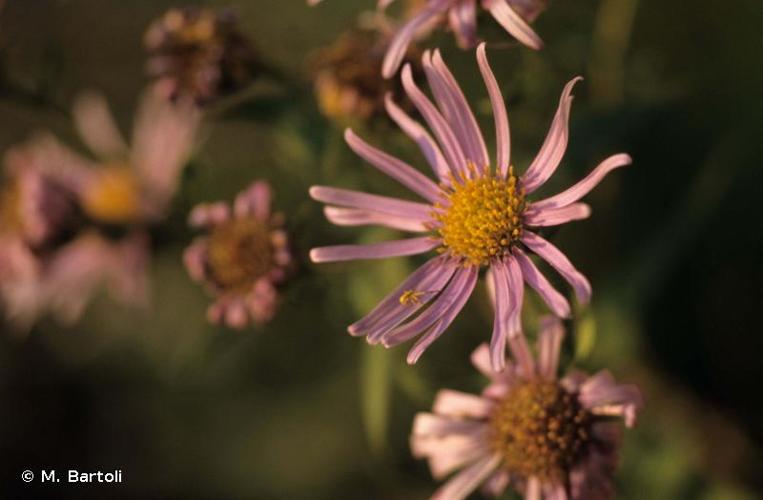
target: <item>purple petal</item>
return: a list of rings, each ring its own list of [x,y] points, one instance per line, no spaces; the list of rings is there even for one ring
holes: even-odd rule
[[[431,102],[417,86],[413,80],[411,67],[408,63],[403,69],[402,76],[402,82],[408,97],[424,118],[436,136],[448,161],[451,172],[456,176],[466,172],[467,162],[460,144],[452,130],[445,119]]]
[[[597,414],[613,416],[624,416],[627,427],[632,427],[635,423],[637,414],[643,405],[643,398],[639,389],[634,385],[627,385],[617,384],[609,371],[604,370],[591,377],[581,385],[579,398],[584,407]]]
[[[559,165],[568,144],[569,130],[568,126],[570,109],[573,99],[571,93],[575,84],[583,78],[577,77],[566,84],[561,95],[557,111],[543,144],[536,157],[522,177],[522,184],[527,194],[532,193],[549,179]]]
[[[193,208],[189,215],[189,223],[192,227],[203,228],[211,227],[226,221],[230,218],[230,209],[227,203],[223,202],[217,202],[213,203],[203,203],[198,205]]]
[[[480,429],[485,423],[475,420],[454,419],[446,416],[423,412],[415,415],[412,434],[417,435],[430,437],[446,437],[450,435],[460,434],[469,435]]]
[[[382,76],[385,78],[391,78],[400,66],[409,45],[420,29],[433,19],[444,12],[449,6],[452,0],[435,0],[429,2],[425,8],[418,14],[410,19],[394,36],[387,50],[382,67]]]
[[[408,201],[350,190],[338,188],[319,186],[312,186],[309,191],[311,198],[321,202],[384,213],[389,215],[414,219],[421,222],[431,220],[430,214],[432,207],[422,203]]]
[[[542,377],[551,380],[555,379],[558,367],[561,345],[564,335],[564,329],[559,319],[552,316],[547,316],[541,319],[537,342],[538,344],[538,374]]]
[[[348,332],[355,336],[365,335],[370,328],[393,313],[406,307],[413,309],[417,305],[403,306],[400,302],[400,297],[406,290],[421,290],[426,291],[434,289],[432,285],[445,275],[444,286],[455,271],[455,265],[446,256],[440,256],[429,260],[412,273],[404,282],[389,294],[369,313],[364,317],[348,327]],[[422,301],[422,305],[426,302]]]
[[[366,333],[368,342],[372,344],[383,342],[386,347],[390,347],[388,332],[425,307],[433,300],[436,301],[423,314],[431,315],[436,313],[437,309],[433,309],[433,307],[439,308],[438,301],[441,301],[443,296],[447,296],[458,290],[458,280],[451,279],[454,273],[459,269],[456,264],[452,263],[445,268],[422,279],[417,290],[425,294],[417,304],[400,304],[399,295],[396,306],[385,316],[368,329]],[[416,329],[415,325],[410,328],[415,332],[410,338],[423,331],[426,327]],[[424,321],[417,318],[418,324]]]
[[[505,362],[506,344],[509,333],[509,328],[510,316],[513,306],[510,295],[509,288],[509,280],[508,269],[505,263],[501,261],[498,261],[491,266],[491,271],[490,276],[495,294],[494,306],[495,310],[493,331],[490,344],[491,362],[492,368],[496,373],[505,370]]]
[[[345,129],[345,139],[349,146],[360,156],[386,174],[429,201],[434,202],[440,197],[440,190],[437,185],[424,175],[406,163],[368,144],[350,130]]]
[[[408,364],[415,364],[426,349],[447,329],[464,306],[471,294],[478,278],[478,268],[470,267],[468,275],[468,282],[462,289],[460,296],[458,296],[455,302],[438,323],[422,336],[420,338],[408,353],[407,360]]]
[[[469,467],[463,470],[454,476],[434,493],[431,500],[452,500],[463,499],[479,487],[482,482],[499,466],[501,459],[500,455],[491,455],[480,460]]]
[[[554,314],[565,319],[570,316],[570,307],[569,303],[563,295],[558,292],[540,272],[529,257],[523,251],[518,248],[514,248],[513,253],[522,271],[522,274],[526,282],[538,293]]]
[[[334,262],[351,260],[374,259],[392,257],[416,255],[433,249],[441,243],[437,240],[427,236],[379,243],[356,245],[341,245],[315,248],[310,251],[310,258],[314,263]]]
[[[484,418],[488,416],[493,406],[491,401],[476,395],[468,393],[446,389],[442,389],[437,394],[433,406],[434,413],[441,415],[459,418]]]
[[[565,280],[567,280],[574,289],[578,300],[582,303],[589,303],[592,290],[589,282],[571,263],[567,257],[552,244],[538,235],[528,231],[524,231],[521,240],[526,246],[546,261],[560,273]]]
[[[324,213],[327,219],[335,225],[344,226],[355,226],[372,225],[388,227],[405,231],[414,232],[427,232],[428,228],[421,222],[409,218],[397,217],[368,210],[325,206]]]
[[[489,165],[487,150],[476,120],[461,89],[456,80],[444,62],[439,51],[436,49],[431,59],[428,51],[424,54],[423,65],[435,97],[444,115],[460,142],[467,159],[477,167],[483,169]]]
[[[183,261],[188,272],[192,279],[196,281],[202,281],[206,276],[206,258],[208,247],[206,238],[197,238],[190,246],[186,248],[183,254]]]
[[[74,123],[81,138],[93,153],[103,159],[123,159],[127,154],[127,146],[114,120],[113,116],[105,99],[101,94],[88,92],[81,95],[76,99],[72,112]]]
[[[536,210],[532,204],[530,204],[524,214],[523,218],[526,225],[544,227],[560,225],[576,220],[582,220],[588,218],[591,213],[591,209],[589,205],[582,203],[575,203],[563,207],[554,209],[540,210]]]
[[[505,104],[497,81],[487,59],[485,47],[485,43],[481,43],[477,50],[477,59],[482,76],[489,94],[494,117],[496,133],[496,170],[500,173],[501,177],[506,177],[510,163],[510,132],[508,116]]]
[[[611,156],[602,162],[585,178],[566,190],[552,197],[533,203],[534,208],[540,210],[554,209],[566,206],[579,200],[594,188],[608,173],[617,168],[632,164],[632,158],[626,154],[622,153]]]
[[[539,50],[543,47],[543,43],[541,39],[527,23],[509,4],[506,0],[483,0],[483,6],[489,10],[498,23],[502,25],[506,31],[514,37],[521,43],[535,50]]]
[[[234,202],[234,212],[237,216],[242,217],[253,215],[258,219],[262,221],[267,221],[270,217],[270,210],[272,195],[271,189],[268,183],[263,181],[258,181],[251,184],[251,186],[237,196]]]
[[[541,481],[537,477],[533,476],[527,480],[527,484],[525,490],[524,500],[541,500],[541,495],[542,491],[541,486]]]
[[[449,11],[449,23],[460,47],[465,49],[473,47],[476,43],[476,23],[477,19],[476,8],[476,0],[460,2],[451,7]]]
[[[499,470],[493,473],[491,477],[487,479],[481,490],[483,495],[493,498],[501,496],[508,486],[510,482],[510,475],[508,471],[499,469]]]
[[[447,181],[450,169],[438,145],[424,127],[414,120],[393,101],[390,92],[385,97],[385,106],[389,115],[408,136],[417,143],[422,152],[435,173],[441,181]]]
[[[413,338],[427,329],[444,317],[454,304],[463,294],[471,275],[470,270],[463,268],[458,268],[455,272],[454,276],[443,292],[439,294],[429,307],[413,320],[405,324],[395,328],[382,336],[381,340],[385,347],[393,347]]]
[[[521,334],[509,337],[508,343],[520,374],[526,379],[533,378],[536,374],[536,368],[535,361],[526,340],[525,336]]]

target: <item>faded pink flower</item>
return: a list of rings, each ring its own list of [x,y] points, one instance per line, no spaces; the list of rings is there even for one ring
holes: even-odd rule
[[[127,148],[102,97],[88,93],[76,102],[73,114],[83,141],[100,158],[96,161],[81,156],[61,144],[51,135],[42,135],[8,152],[5,162],[9,173],[2,197],[0,237],[0,296],[7,316],[22,327],[28,326],[41,314],[52,312],[64,320],[75,320],[93,295],[104,285],[118,301],[145,304],[147,293],[148,239],[145,226],[163,217],[176,187],[179,174],[190,152],[199,119],[198,112],[189,105],[171,105],[151,90],[142,99],[134,129],[132,149]],[[116,240],[99,233],[98,228],[105,226],[118,229],[125,235]]]
[[[390,78],[396,73],[406,53],[407,47],[413,39],[430,30],[434,22],[447,16],[449,25],[453,32],[459,45],[463,48],[471,48],[477,45],[477,18],[478,0],[428,0],[425,6],[411,16],[409,20],[399,29],[391,44],[384,61],[382,72],[385,78]],[[524,45],[537,50],[543,47],[542,41],[529,25],[546,7],[548,0],[480,0],[479,4],[485,10],[511,35]]]
[[[103,96],[91,92],[82,94],[75,103],[73,110],[74,121],[81,138],[95,156],[94,160],[76,153],[48,134],[40,135],[31,142],[29,150],[33,162],[48,175],[71,187],[77,195],[79,206],[86,217],[99,224],[122,226],[144,225],[162,219],[177,187],[181,172],[192,150],[201,114],[189,103],[170,104],[160,96],[155,87],[149,89],[141,98],[135,119],[130,148],[119,131]]]
[[[192,226],[206,230],[207,234],[196,239],[184,252],[184,261],[189,274],[195,281],[203,283],[215,297],[215,302],[208,308],[207,315],[210,322],[221,323],[233,328],[243,328],[253,321],[259,323],[270,321],[275,313],[278,300],[277,286],[286,278],[293,264],[286,233],[283,229],[283,216],[271,212],[271,188],[265,181],[257,181],[237,196],[232,207],[223,202],[197,205],[190,213],[189,222]]]
[[[310,189],[312,198],[330,205],[325,208],[325,216],[338,226],[379,225],[421,234],[415,238],[365,245],[347,245],[317,248],[310,251],[313,262],[325,262],[383,258],[420,254],[436,249],[441,255],[426,262],[364,318],[349,326],[350,335],[366,336],[368,342],[392,347],[422,335],[408,354],[408,363],[413,363],[449,327],[475,288],[480,269],[486,268],[498,298],[491,347],[493,366],[498,371],[503,369],[506,343],[522,334],[520,320],[525,282],[534,288],[557,316],[568,317],[571,305],[540,272],[527,253],[535,253],[553,267],[572,286],[580,302],[588,302],[592,293],[589,282],[556,247],[536,233],[533,229],[562,224],[590,216],[590,206],[578,202],[611,171],[632,162],[626,153],[605,158],[586,178],[557,195],[533,202],[528,197],[548,180],[557,168],[567,146],[572,87],[580,78],[572,79],[563,91],[557,112],[540,152],[523,174],[515,174],[510,162],[509,122],[501,93],[487,60],[483,43],[477,50],[478,62],[489,93],[495,118],[497,150],[495,170],[491,166],[484,140],[462,92],[438,52],[424,54],[423,65],[438,108],[424,94],[413,81],[409,64],[402,70],[402,83],[409,97],[437,137],[437,141],[388,97],[386,104],[390,117],[417,143],[436,175],[439,185],[408,164],[367,144],[349,129],[344,135],[350,147],[361,157],[423,198],[426,202],[414,202],[331,187],[315,186]]]
[[[144,36],[144,44],[149,53],[148,71],[151,76],[157,77],[165,96],[171,99],[189,98],[199,104],[203,104],[241,89],[260,72],[260,64],[251,43],[239,30],[236,17],[229,8],[219,11],[197,7],[171,8],[150,26]]]
[[[35,319],[46,312],[53,312],[60,320],[71,321],[79,316],[90,297],[101,285],[105,285],[118,299],[133,303],[142,301],[144,295],[145,255],[147,251],[145,238],[133,234],[119,242],[112,242],[94,233],[79,234],[81,221],[77,215],[73,193],[68,188],[40,172],[33,163],[29,163],[26,148],[15,148],[6,155],[6,165],[10,173],[0,194],[0,299],[5,315],[21,330],[27,329]]]
[[[523,335],[515,338],[509,344],[514,359],[500,374],[492,371],[489,348],[483,344],[471,356],[476,368],[490,379],[490,383],[480,396],[449,390],[441,390],[436,397],[432,413],[420,413],[415,417],[410,446],[415,457],[427,459],[433,476],[439,480],[458,470],[432,497],[441,500],[463,499],[481,486],[485,495],[498,496],[510,485],[523,494],[525,499],[570,500],[605,500],[614,496],[613,475],[617,465],[621,431],[614,418],[622,418],[627,427],[632,427],[643,404],[640,392],[635,385],[618,385],[608,371],[602,371],[590,377],[576,370],[561,379],[557,378],[560,348],[564,332],[559,319],[548,317],[543,320],[537,343],[537,356],[533,357]]]

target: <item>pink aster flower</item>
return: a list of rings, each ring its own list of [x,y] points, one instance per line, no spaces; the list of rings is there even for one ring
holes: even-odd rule
[[[0,239],[0,297],[8,317],[24,328],[44,312],[52,312],[64,320],[76,320],[94,294],[104,286],[121,302],[144,304],[147,296],[148,237],[144,227],[163,217],[176,187],[180,172],[190,152],[199,119],[198,112],[189,105],[168,103],[152,90],[142,98],[134,128],[132,147],[128,148],[118,130],[103,98],[95,94],[86,94],[76,102],[73,112],[77,129],[97,159],[82,156],[63,145],[50,135],[42,135],[8,153],[5,160],[10,174],[2,195]],[[124,236],[114,239],[101,234],[97,229],[105,226],[121,231]]]
[[[312,198],[330,205],[324,209],[328,219],[339,226],[380,225],[420,234],[413,238],[367,245],[345,245],[312,249],[311,256],[314,263],[418,255],[436,249],[440,254],[419,268],[371,312],[348,328],[351,335],[366,336],[369,343],[391,347],[420,336],[407,357],[412,364],[448,327],[465,304],[474,289],[481,268],[486,268],[498,299],[491,348],[494,369],[503,370],[506,342],[521,335],[520,316],[525,282],[536,291],[558,317],[567,317],[571,311],[568,301],[550,284],[529,257],[533,252],[555,269],[573,288],[580,303],[588,302],[592,291],[588,281],[555,246],[538,234],[535,230],[589,217],[590,208],[579,201],[611,171],[632,162],[627,154],[614,155],[601,162],[586,178],[556,196],[530,201],[530,196],[551,177],[561,160],[567,144],[572,89],[578,77],[565,86],[557,112],[538,155],[522,175],[516,174],[510,162],[509,122],[501,94],[481,44],[476,55],[490,97],[495,118],[497,150],[494,169],[491,165],[483,137],[463,94],[438,52],[423,55],[423,65],[437,105],[432,103],[413,81],[409,64],[401,74],[406,93],[433,131],[437,141],[388,97],[386,104],[389,115],[418,145],[433,170],[439,184],[401,160],[370,146],[348,129],[344,137],[358,155],[420,196],[424,201],[408,201],[332,187],[314,186],[310,191]]]
[[[477,45],[477,0],[428,0],[428,2],[401,27],[394,38],[386,55],[382,71],[385,78],[390,78],[395,74],[405,56],[407,47],[413,39],[428,31],[436,20],[447,15],[448,22],[460,46],[464,48],[470,48]],[[511,35],[524,45],[537,50],[543,47],[542,41],[529,25],[546,8],[547,0],[480,0],[481,7],[490,13],[495,20]]]
[[[65,185],[41,171],[31,160],[35,157],[29,153],[29,147],[16,147],[6,154],[7,176],[0,192],[0,302],[8,319],[21,329],[27,329],[36,318],[46,312],[53,312],[60,320],[71,321],[78,317],[91,296],[103,284],[122,301],[139,302],[143,296],[146,245],[144,239],[134,235],[117,242],[111,242],[95,234],[79,234],[82,222],[76,210],[74,193]]]
[[[252,321],[260,323],[269,321],[275,314],[278,297],[276,286],[286,278],[293,263],[286,232],[282,229],[283,219],[281,214],[271,212],[271,190],[267,182],[257,181],[237,196],[232,208],[223,202],[199,205],[192,210],[188,221],[192,226],[206,230],[207,234],[196,239],[185,251],[184,260],[189,274],[195,281],[203,283],[216,298],[206,313],[210,322],[221,323],[234,328],[244,328]]]
[[[542,323],[537,342],[537,357],[533,357],[523,335],[509,343],[514,360],[500,373],[493,372],[488,347],[483,344],[471,356],[476,368],[490,379],[490,383],[480,396],[449,390],[441,390],[436,397],[432,413],[420,413],[415,417],[410,446],[415,457],[427,459],[433,476],[438,480],[460,469],[432,497],[441,500],[463,499],[479,487],[489,496],[499,496],[510,484],[524,495],[525,499],[544,499],[601,500],[612,498],[614,491],[612,478],[617,464],[621,430],[614,418],[621,417],[627,427],[632,427],[643,404],[640,392],[635,385],[618,385],[606,370],[589,377],[581,372],[572,372],[563,378],[557,378],[560,348],[564,332],[561,323],[555,318],[547,317]]]
[[[100,224],[126,226],[146,224],[162,218],[176,190],[181,171],[191,153],[200,119],[200,113],[188,103],[170,104],[163,99],[156,88],[151,88],[141,97],[134,124],[131,143],[129,147],[120,132],[103,97],[95,93],[84,93],[75,103],[73,110],[75,125],[83,142],[91,149],[95,159],[78,154],[62,144],[52,135],[42,135],[33,140],[29,149],[33,162],[48,175],[71,187],[76,193],[80,207],[86,217]]]

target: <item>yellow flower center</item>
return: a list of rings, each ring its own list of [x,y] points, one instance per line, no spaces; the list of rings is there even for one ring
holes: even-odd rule
[[[453,187],[445,191],[450,205],[446,208],[436,205],[442,211],[436,211],[433,216],[440,223],[438,231],[442,241],[441,250],[464,260],[467,264],[476,266],[488,264],[490,260],[507,252],[513,243],[522,235],[522,215],[525,205],[523,189],[518,185],[517,178],[511,169],[506,179],[489,174],[471,179],[453,181]]]
[[[24,225],[23,218],[20,208],[20,201],[21,195],[18,181],[12,179],[0,192],[0,232],[13,232],[22,229]]]
[[[82,204],[84,211],[94,219],[109,224],[122,224],[136,221],[141,215],[140,190],[138,180],[131,168],[123,166],[107,166],[98,171],[93,182],[87,186],[83,195]]]
[[[273,247],[270,236],[270,228],[259,220],[252,218],[237,218],[215,227],[209,237],[208,258],[212,278],[216,284],[227,291],[242,292],[248,291],[258,279],[267,273],[273,266]]]
[[[504,459],[504,466],[511,472],[526,478],[531,476],[558,483],[564,481],[569,470],[581,455],[590,435],[591,414],[580,405],[575,395],[568,392],[556,382],[533,380],[513,387],[495,409],[491,418],[491,425],[493,433],[493,447]]]

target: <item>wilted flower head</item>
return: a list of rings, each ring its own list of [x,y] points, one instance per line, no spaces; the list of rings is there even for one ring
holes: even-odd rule
[[[159,78],[161,87],[169,98],[188,97],[201,104],[241,89],[254,78],[259,70],[258,59],[250,42],[238,29],[236,17],[232,11],[227,9],[217,12],[211,9],[196,7],[172,8],[151,25],[145,34],[144,43],[150,55],[148,71],[151,76]]]
[[[407,356],[412,364],[451,324],[473,291],[481,268],[486,268],[496,292],[497,303],[491,348],[495,370],[503,369],[506,343],[521,334],[520,318],[525,282],[537,291],[554,313],[562,318],[570,314],[570,304],[540,272],[527,253],[536,253],[572,285],[579,300],[585,304],[591,297],[590,283],[555,246],[535,232],[536,228],[559,225],[590,216],[590,206],[578,202],[612,170],[632,162],[626,153],[605,158],[586,178],[557,195],[533,202],[529,196],[547,181],[559,165],[567,145],[569,115],[575,78],[565,86],[554,121],[538,154],[523,174],[516,173],[510,162],[509,122],[501,93],[486,58],[483,44],[477,51],[479,65],[487,87],[495,117],[497,150],[495,168],[491,167],[484,140],[462,91],[437,52],[424,54],[423,65],[438,108],[424,94],[413,81],[409,64],[402,71],[402,81],[408,96],[434,132],[438,142],[389,98],[386,103],[391,118],[416,142],[432,168],[439,185],[408,164],[373,147],[347,129],[345,137],[350,147],[361,157],[423,198],[425,203],[396,199],[333,187],[313,186],[309,192],[314,199],[330,204],[324,211],[328,219],[338,225],[379,225],[421,234],[415,238],[365,245],[345,245],[312,249],[311,257],[314,262],[324,262],[382,258],[420,254],[436,249],[441,255],[426,262],[364,318],[349,327],[350,335],[365,336],[369,343],[394,346],[423,334]]]
[[[387,93],[399,94],[403,91],[397,80],[393,82],[379,78],[384,55],[389,44],[389,38],[382,33],[366,29],[356,29],[344,33],[330,46],[316,51],[312,61],[316,95],[319,106],[325,116],[341,124],[367,121],[374,118],[385,117],[384,102]],[[413,49],[408,50],[413,53]]]
[[[620,416],[628,427],[633,426],[643,403],[640,391],[634,385],[618,385],[606,370],[590,377],[580,372],[572,372],[563,378],[557,378],[560,349],[564,332],[561,324],[556,318],[545,318],[538,336],[537,355],[533,357],[523,335],[513,339],[510,346],[514,361],[507,364],[504,372],[496,373],[492,370],[489,348],[483,344],[472,354],[472,362],[491,382],[480,396],[442,389],[436,397],[432,413],[420,413],[415,418],[411,439],[412,452],[416,457],[428,459],[432,475],[438,480],[460,469],[433,497],[442,500],[463,499],[479,487],[489,496],[499,496],[510,484],[528,499],[604,500],[614,496],[613,475],[617,465],[620,442],[620,426],[613,419]]]
[[[471,48],[478,44],[477,29],[477,18],[478,0],[429,0],[418,11],[411,14],[409,19],[398,31],[389,47],[383,66],[383,76],[388,79],[395,74],[405,56],[407,47],[413,39],[428,31],[436,21],[446,17],[459,45],[463,48]],[[480,6],[491,14],[494,19],[511,35],[523,44],[536,50],[542,48],[542,41],[529,25],[546,8],[547,0],[480,0]]]
[[[275,313],[278,297],[276,286],[286,278],[293,263],[286,232],[282,228],[283,216],[271,212],[271,190],[267,182],[257,181],[237,196],[232,208],[224,202],[197,205],[192,211],[189,218],[190,225],[206,230],[206,235],[198,238],[185,250],[184,259],[188,271],[193,279],[206,285],[216,298],[206,314],[212,323],[221,323],[234,328],[243,328],[252,321],[260,323],[269,321]]]

